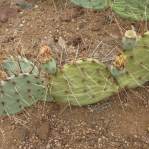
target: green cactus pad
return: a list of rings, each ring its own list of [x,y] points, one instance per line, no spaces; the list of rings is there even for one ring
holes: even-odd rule
[[[32,71],[32,73],[38,74],[38,70],[36,66],[30,61],[27,59],[23,57],[18,56],[17,58],[11,57],[10,57],[7,59],[2,63],[2,67],[10,77],[11,75],[15,74],[16,74],[16,75],[20,73],[27,73],[31,71]]]
[[[82,7],[87,8],[95,9],[100,10],[108,7],[110,2],[112,1],[110,0],[71,0],[73,3]]]
[[[3,81],[0,82],[0,115],[9,115],[14,114],[21,111],[22,110],[26,107],[28,107],[35,103],[39,100],[46,100],[46,96],[45,98],[46,92],[45,86],[44,88],[43,83],[40,79],[40,78],[35,75],[31,74],[19,74],[21,75],[11,77],[7,80]]]
[[[144,35],[138,42],[137,47],[131,51],[126,51],[125,53],[127,56],[127,63],[126,68],[125,68],[127,73],[118,77],[117,78],[118,81],[121,87],[121,88],[126,87],[130,88],[134,88],[138,86],[142,86],[145,82],[149,81],[149,35]]]
[[[80,106],[85,105],[96,103],[112,95],[119,90],[116,84],[111,77],[110,73],[104,64],[91,60],[80,60],[73,64],[68,64],[64,65],[64,67],[61,71],[57,72],[57,74],[51,78],[50,83],[50,94],[54,99],[57,102],[70,103],[68,104],[76,105]]]
[[[149,18],[149,0],[114,0],[114,3],[113,1],[112,7],[113,11],[119,15],[124,18],[138,21],[139,20],[148,20]]]
[[[41,69],[49,74],[55,74],[57,70],[57,67],[56,62],[54,58],[51,59],[46,63],[41,64]]]

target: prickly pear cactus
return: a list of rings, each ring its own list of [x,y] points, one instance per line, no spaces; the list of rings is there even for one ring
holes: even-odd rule
[[[4,81],[0,81],[0,115],[9,115],[14,114],[21,111],[26,107],[28,107],[35,103],[39,100],[44,100],[46,93],[45,95],[46,90],[44,86],[43,87],[43,83],[40,79],[40,78],[35,75],[31,74],[23,73],[25,74],[20,74],[17,76],[12,76],[6,80]]]
[[[108,7],[110,2],[112,1],[110,0],[70,0],[75,4],[85,8],[90,8],[100,10]]]
[[[91,59],[79,60],[73,63],[64,65],[63,69],[56,70],[56,61],[52,58],[48,46],[44,47],[39,54],[39,58],[42,69],[47,71],[50,74],[49,87],[48,91],[44,83],[41,79],[39,75],[40,73],[37,67],[33,63],[28,60],[21,58],[16,60],[12,59],[5,60],[2,65],[5,71],[6,70],[9,77],[6,80],[0,81],[0,115],[9,115],[14,114],[21,111],[26,107],[30,106],[40,100],[47,101],[48,97],[53,97],[54,101],[66,103],[79,106],[91,104],[96,103],[104,99],[109,97],[114,94],[119,92],[119,90],[127,87],[130,88],[134,88],[142,85],[149,80],[149,60],[148,56],[149,50],[149,34],[147,31],[144,36],[135,42],[135,46],[131,47],[131,51],[128,47],[124,51],[124,55],[121,51],[116,58],[112,66],[109,71],[106,65],[96,60]],[[127,42],[125,38],[125,44],[132,45]]]
[[[117,80],[121,88],[127,87],[130,88],[134,88],[138,86],[142,86],[145,82],[149,81],[149,35],[147,34],[145,34],[138,42],[137,46],[131,51],[125,51],[125,55],[127,56],[127,63],[125,67],[126,73],[121,75],[117,77]]]
[[[148,20],[149,18],[149,0],[114,0],[113,4],[112,5],[112,10],[119,15],[124,18],[134,20]]]
[[[108,70],[105,65],[94,60],[86,59],[88,60],[80,60],[75,63],[71,64],[66,64],[63,69],[58,72],[55,76],[51,77],[50,82],[50,94],[54,99],[55,101],[60,102],[67,103],[80,106],[85,105],[92,104],[102,100],[112,95],[117,92],[118,92],[118,88],[116,84],[111,76],[110,72]]]

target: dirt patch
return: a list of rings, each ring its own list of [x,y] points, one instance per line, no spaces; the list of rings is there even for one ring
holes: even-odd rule
[[[17,115],[8,117],[0,118],[0,148],[5,149],[77,149],[149,149],[149,106],[148,98],[149,94],[148,85],[144,88],[140,88],[135,90],[125,91],[109,99],[98,104],[84,107],[67,107],[67,106],[54,103],[47,103],[44,107],[44,103],[38,103],[34,106]],[[2,59],[7,55],[20,53],[32,59],[36,58],[39,49],[41,45],[49,45],[52,49],[60,65],[75,59],[83,57],[92,57],[97,58],[101,61],[108,62],[113,59],[113,57],[118,50],[121,50],[121,38],[126,29],[130,29],[132,24],[134,25],[137,31],[141,34],[143,29],[143,23],[130,22],[120,19],[108,9],[102,12],[93,11],[75,7],[67,2],[54,3],[44,0],[46,1],[37,1],[32,9],[24,10],[16,14],[16,17],[10,17],[5,23],[1,23],[0,34],[0,45],[2,54],[1,59]],[[0,4],[4,5],[3,0]]]

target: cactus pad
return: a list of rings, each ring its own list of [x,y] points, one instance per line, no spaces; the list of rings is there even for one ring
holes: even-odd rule
[[[71,64],[68,64],[64,65],[64,67],[61,71],[57,72],[57,74],[51,78],[50,83],[50,94],[54,99],[55,101],[59,102],[68,103],[74,105],[80,105],[78,106],[92,104],[102,100],[112,95],[119,90],[116,84],[111,77],[110,73],[104,64],[97,62],[94,60],[90,60],[86,59],[88,60],[80,60],[75,63]]]
[[[114,0],[113,5],[112,3],[112,7],[113,11],[122,17],[128,19],[135,20],[139,21],[137,20],[148,20],[149,18],[149,0]]]
[[[0,84],[0,115],[9,115],[14,114],[21,111],[22,110],[26,107],[30,106],[35,103],[39,100],[44,100],[45,98],[45,92],[46,90],[44,86],[43,87],[43,83],[40,79],[40,78],[32,74],[19,74],[18,76],[14,76],[4,81],[1,81]]]
[[[43,71],[49,74],[55,74],[57,70],[57,67],[56,62],[54,58],[51,58],[51,59],[46,62],[47,63],[42,63],[40,66],[42,71]]]
[[[23,57],[17,56],[19,57],[13,58],[15,57],[10,57],[7,59],[2,63],[2,67],[6,73],[10,76],[14,74],[16,74],[16,75],[20,73],[27,73],[31,71],[36,74],[38,73],[38,69],[37,68],[32,62],[27,59]]]
[[[126,72],[125,74],[118,77],[117,78],[118,81],[122,89],[124,87],[133,88],[138,86],[142,86],[145,82],[149,81],[149,47],[149,35],[144,35],[138,42],[137,46],[131,51],[125,51],[125,53],[127,56],[127,57]]]

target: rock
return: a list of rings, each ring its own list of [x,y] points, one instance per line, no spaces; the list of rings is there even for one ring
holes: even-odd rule
[[[49,123],[47,122],[43,122],[39,128],[37,128],[37,134],[40,139],[45,140],[47,139],[49,130]]]
[[[17,9],[11,8],[7,6],[3,7],[0,7],[0,22],[5,23],[8,21],[9,17],[13,17],[16,16],[17,12],[18,12]]]
[[[6,13],[1,13],[0,16],[0,22],[5,23],[8,21],[8,15],[7,17]]]

